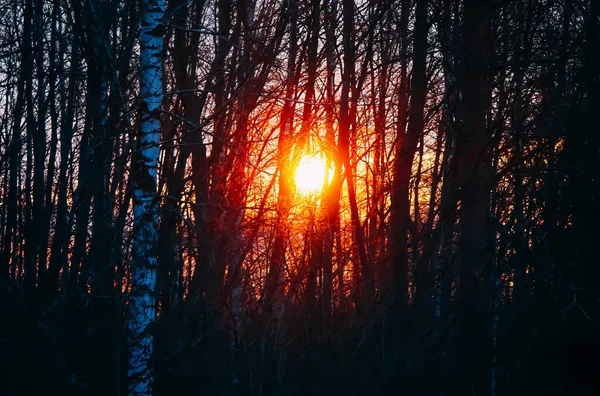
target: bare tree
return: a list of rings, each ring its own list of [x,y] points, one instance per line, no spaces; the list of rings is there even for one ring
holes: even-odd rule
[[[129,394],[134,395],[152,395],[153,376],[150,363],[153,353],[153,342],[152,327],[156,314],[155,300],[156,276],[156,239],[158,227],[157,168],[159,153],[160,129],[160,112],[163,95],[162,76],[163,21],[165,10],[165,0],[144,0],[142,4],[140,39],[140,94],[142,99],[140,117],[140,129],[136,146],[133,195],[134,224],[133,245],[133,258],[131,264],[131,287],[129,313],[130,349],[128,374],[129,380]]]

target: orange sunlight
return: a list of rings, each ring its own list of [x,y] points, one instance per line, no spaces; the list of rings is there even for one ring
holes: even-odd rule
[[[327,173],[327,167],[324,159],[319,157],[318,155],[304,155],[300,160],[298,165],[296,168],[294,178],[297,190],[300,194],[307,195],[316,193],[322,189]]]

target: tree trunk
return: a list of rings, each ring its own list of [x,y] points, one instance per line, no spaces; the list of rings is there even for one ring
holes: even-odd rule
[[[293,168],[292,156],[293,150],[293,136],[295,80],[296,73],[297,37],[297,5],[295,0],[291,0],[289,12],[290,24],[290,30],[289,47],[286,82],[286,98],[281,112],[280,129],[277,156],[277,165],[279,173],[279,188],[277,206],[277,218],[275,226],[275,236],[265,289],[265,309],[269,314],[273,309],[276,317],[280,319],[283,314],[283,297],[281,292],[285,261],[286,241],[289,230],[288,217],[294,195],[292,188]]]
[[[131,290],[129,306],[130,318],[129,322],[130,342],[129,367],[128,371],[130,395],[152,395],[153,376],[151,365],[151,358],[153,354],[153,339],[152,328],[156,314],[154,293],[156,285],[156,240],[158,223],[157,166],[159,154],[160,126],[160,109],[163,96],[162,87],[162,78],[163,20],[165,12],[165,0],[142,0],[140,39],[140,71],[141,119],[135,159],[133,196],[134,212],[133,259],[131,263]]]
[[[402,193],[399,182],[400,162],[400,141],[406,132],[406,123],[408,115],[408,50],[409,46],[408,37],[410,6],[410,0],[403,0],[401,4],[400,27],[400,38],[401,42],[400,55],[400,83],[398,105],[398,114],[396,131],[398,140],[394,149],[396,157],[393,167],[393,181],[391,198],[390,221],[388,232],[388,255],[390,256],[389,269],[391,282],[386,287],[390,306],[387,313],[387,331],[389,348],[393,351],[404,320],[407,313],[408,269],[406,222],[402,220],[403,213],[401,209],[403,205],[401,201]],[[403,223],[406,228],[402,231]]]
[[[426,66],[428,25],[427,16],[427,1],[417,1],[416,12],[413,60],[413,68],[411,85],[412,91],[407,133],[400,141],[400,151],[395,174],[397,178],[396,183],[397,188],[394,192],[402,194],[397,198],[399,206],[394,208],[400,212],[398,225],[401,238],[406,239],[410,220],[410,211],[409,188],[414,157],[420,137],[424,132],[424,108],[427,91],[427,73]],[[428,310],[424,307],[431,299],[427,297],[430,291],[429,272],[429,262],[416,259],[418,252],[413,252],[413,270],[415,274],[416,292],[415,302],[416,308],[424,313]],[[417,234],[413,233],[412,238],[417,239]],[[414,190],[418,192],[417,183]],[[408,246],[403,240],[402,245]],[[416,196],[414,204],[418,203]]]
[[[462,135],[459,139],[457,149],[457,162],[459,183],[461,190],[461,210],[460,214],[462,233],[460,243],[460,273],[459,302],[462,309],[460,337],[461,352],[463,356],[463,381],[461,386],[465,394],[473,391],[476,395],[485,395],[490,393],[488,377],[490,343],[489,297],[486,293],[486,280],[491,259],[492,245],[490,222],[491,169],[490,154],[490,134],[486,125],[486,112],[488,100],[487,69],[488,41],[488,30],[492,1],[466,0],[464,7],[465,69],[465,90],[466,116]]]
[[[331,183],[324,188],[322,200],[324,216],[322,228],[323,236],[323,252],[322,256],[323,276],[323,285],[322,298],[324,315],[328,316],[331,310],[332,302],[332,276],[334,239],[339,230],[338,224],[339,212],[339,201],[341,186],[341,161],[337,155],[333,155],[334,171]],[[325,117],[326,139],[329,149],[333,152],[336,145],[335,141],[334,122],[335,82],[335,58],[336,44],[335,33],[337,8],[336,1],[327,1],[325,9],[325,28],[327,53],[326,58],[326,96]],[[343,300],[343,269],[338,268],[340,279],[339,284],[340,306]],[[341,260],[338,265],[343,266]]]
[[[34,226],[35,219],[32,219],[32,209],[35,215],[39,207],[39,203],[32,203],[31,194],[32,186],[31,188],[32,167],[34,173],[37,172],[34,182],[38,188],[34,193],[39,192],[40,183],[39,176],[39,156],[35,155],[35,164],[33,163],[32,148],[41,156],[42,147],[40,147],[40,140],[36,133],[36,119],[34,110],[33,75],[33,64],[32,31],[33,9],[32,0],[27,0],[25,4],[24,16],[23,53],[22,68],[29,71],[26,78],[25,89],[26,102],[27,134],[27,158],[25,192],[26,199],[25,206],[25,257],[24,268],[25,272],[24,281],[24,286],[28,295],[32,297],[36,286],[37,264],[37,246],[39,238],[39,229]]]

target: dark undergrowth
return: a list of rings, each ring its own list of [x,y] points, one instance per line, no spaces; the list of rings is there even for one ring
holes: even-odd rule
[[[367,335],[364,329],[350,327],[333,335],[312,342],[269,332],[264,327],[259,330],[268,336],[259,337],[250,330],[239,346],[234,347],[218,328],[212,330],[198,317],[194,321],[180,317],[162,321],[156,328],[155,395],[461,395],[466,387],[458,381],[460,352],[453,348],[453,331],[446,332],[443,340],[421,348],[417,337],[407,338],[400,349],[413,352],[386,355],[376,325]],[[35,315],[25,307],[19,287],[3,284],[0,296],[0,395],[99,395],[126,394],[125,316],[115,310],[113,316],[101,316],[102,312],[90,298],[60,301],[46,312]],[[498,394],[506,395],[600,395],[600,339],[597,327],[587,311],[535,306],[519,313],[506,329],[501,328],[495,367]]]

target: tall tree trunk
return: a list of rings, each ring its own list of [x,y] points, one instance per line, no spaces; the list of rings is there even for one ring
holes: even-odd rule
[[[25,4],[24,17],[23,48],[22,49],[23,53],[22,68],[29,71],[25,84],[27,131],[27,158],[25,192],[26,199],[25,206],[25,257],[24,268],[25,272],[24,281],[24,285],[27,295],[32,296],[36,286],[37,264],[37,253],[39,234],[39,229],[34,226],[35,221],[32,217],[32,205],[34,214],[39,208],[40,203],[36,199],[37,205],[31,202],[31,187],[32,167],[34,173],[37,169],[37,176],[34,181],[38,187],[35,192],[39,193],[40,181],[43,185],[43,180],[39,179],[40,171],[38,168],[43,149],[40,145],[40,138],[36,134],[36,119],[34,109],[33,81],[33,62],[32,31],[33,9],[32,0],[27,0]],[[39,155],[35,155],[35,166],[33,162],[32,147]],[[43,161],[41,171],[43,172]]]
[[[294,195],[292,188],[293,167],[292,163],[293,141],[294,104],[297,48],[298,47],[297,4],[295,0],[291,0],[289,11],[290,29],[289,47],[286,82],[286,92],[285,101],[281,112],[280,129],[277,156],[277,164],[279,172],[279,186],[277,206],[277,218],[275,228],[275,236],[265,290],[265,307],[267,312],[275,310],[274,314],[280,319],[283,314],[283,297],[281,292],[285,261],[286,242],[289,229],[288,218]]]
[[[400,209],[402,205],[399,179],[396,175],[399,171],[400,161],[400,139],[406,134],[406,123],[408,115],[408,50],[409,46],[408,37],[410,6],[410,0],[402,0],[401,5],[400,26],[400,82],[396,131],[398,140],[394,149],[396,157],[393,167],[393,181],[391,199],[391,213],[388,234],[388,245],[390,284],[386,287],[390,306],[386,316],[388,340],[390,350],[395,350],[395,342],[399,339],[398,335],[401,330],[401,324],[406,318],[407,310],[408,274],[407,239],[405,227],[403,235],[401,225],[403,213]]]
[[[414,157],[420,137],[424,132],[424,108],[427,90],[427,72],[426,68],[427,38],[429,27],[427,19],[427,1],[417,1],[416,10],[412,79],[411,84],[412,92],[407,132],[405,136],[400,139],[400,148],[395,175],[397,179],[395,193],[402,194],[397,198],[399,206],[394,208],[400,212],[398,225],[401,238],[406,239],[409,227],[410,219],[409,187]],[[415,273],[416,291],[416,303],[417,309],[425,311],[423,305],[430,300],[427,296],[430,290],[429,279],[429,264],[426,260],[418,261],[413,260],[413,269]],[[402,242],[402,246],[407,246],[407,242]],[[418,238],[415,232],[412,239]],[[418,262],[420,268],[414,268]],[[415,258],[417,252],[413,252]]]
[[[543,192],[545,200],[542,231],[544,260],[539,260],[534,272],[535,282],[535,296],[540,302],[549,300],[553,268],[556,264],[554,249],[559,244],[557,239],[558,199],[556,174],[557,168],[557,160],[556,145],[560,137],[561,131],[564,128],[568,104],[563,95],[566,87],[566,78],[568,54],[571,40],[570,29],[573,0],[564,0],[561,33],[561,38],[556,69],[556,83],[553,75],[549,80],[552,84],[551,93],[551,103],[554,110],[551,125],[548,125],[547,139],[548,165],[544,179],[544,185]]]
[[[354,0],[344,0],[342,4],[343,22],[343,46],[344,54],[343,61],[344,67],[342,75],[342,85],[339,121],[339,134],[338,149],[344,168],[344,177],[347,183],[354,242],[357,246],[359,266],[362,272],[361,309],[366,309],[370,306],[372,298],[372,275],[367,256],[363,231],[358,212],[354,182],[353,166],[350,160],[350,133],[355,122],[357,94],[355,88],[355,60],[354,13]]]
[[[109,139],[108,128],[109,80],[112,69],[109,44],[110,14],[103,2],[95,0],[88,3],[86,9],[88,36],[88,68],[90,75],[90,89],[93,93],[86,111],[91,113],[92,132],[91,137],[91,174],[94,182],[89,185],[93,200],[89,263],[91,295],[90,308],[100,318],[91,333],[98,342],[93,353],[101,363],[102,370],[95,370],[94,375],[97,387],[107,394],[119,395],[120,386],[119,382],[120,360],[120,328],[119,317],[120,311],[115,302],[115,290],[113,286],[115,262],[111,262],[112,224],[113,207],[112,200],[108,195],[112,160],[112,139]],[[118,88],[113,84],[112,96],[118,96]],[[118,114],[118,109],[113,108],[114,112]]]
[[[73,208],[76,220],[68,280],[65,287],[67,291],[72,289],[82,293],[87,293],[88,270],[87,266],[88,262],[87,255],[88,235],[91,201],[91,188],[89,184],[91,177],[91,162],[92,156],[91,138],[93,130],[93,112],[91,104],[97,95],[94,84],[94,78],[89,72],[86,76],[86,103],[88,107],[85,112],[85,119],[83,131],[79,143],[79,155],[77,181],[77,187],[73,195]],[[74,2],[74,15],[77,28],[76,33],[81,41],[82,49],[88,44],[88,57],[89,55],[89,45],[84,28],[88,22],[83,18],[84,12],[79,2]]]
[[[525,189],[523,172],[524,168],[523,159],[525,132],[525,104],[523,98],[524,94],[523,89],[525,73],[523,65],[529,57],[529,50],[531,46],[531,41],[529,37],[529,31],[532,17],[530,9],[526,10],[520,2],[517,6],[518,24],[524,29],[521,35],[515,34],[514,55],[516,62],[514,68],[514,97],[511,121],[511,127],[513,131],[514,147],[514,208],[513,212],[514,224],[514,244],[515,250],[514,265],[515,277],[513,290],[515,301],[522,302],[526,295],[526,287],[527,243],[527,239],[525,231],[526,221],[524,210]]]
[[[49,80],[49,91],[47,103],[50,108],[51,127],[50,148],[47,173],[46,177],[47,183],[47,187],[45,193],[45,211],[41,233],[42,238],[40,247],[39,260],[39,265],[45,268],[48,258],[48,248],[52,214],[54,210],[54,202],[53,197],[57,192],[54,186],[55,165],[58,145],[59,113],[59,109],[56,102],[56,82],[58,73],[64,74],[64,67],[63,62],[56,62],[56,59],[63,59],[64,49],[64,45],[59,45],[57,53],[58,36],[62,29],[62,24],[57,25],[60,8],[58,1],[53,7],[51,22],[51,44],[49,56],[50,60],[48,82]],[[40,277],[40,287],[45,284],[48,277],[45,270],[43,277]],[[48,293],[42,293],[42,305]],[[64,93],[64,85],[60,85],[62,89]],[[60,41],[64,44],[64,39]]]
[[[37,120],[37,124],[31,131],[35,130],[33,137],[33,151],[34,155],[33,172],[33,192],[32,217],[29,222],[31,228],[28,232],[30,240],[27,251],[26,262],[35,261],[30,267],[36,266],[39,278],[44,275],[46,263],[41,261],[39,256],[39,252],[42,235],[41,231],[44,215],[46,142],[46,101],[44,55],[43,38],[43,5],[41,1],[34,4],[34,34],[36,62],[37,86],[37,98],[38,104],[36,114]],[[28,116],[28,123],[34,121],[32,117]]]
[[[165,0],[142,0],[140,40],[140,93],[142,101],[140,111],[140,129],[136,149],[134,172],[134,185],[133,189],[134,213],[133,258],[131,264],[131,291],[129,305],[130,318],[129,322],[130,342],[129,367],[128,371],[130,395],[151,395],[153,380],[151,361],[153,353],[153,337],[151,328],[155,320],[156,313],[154,292],[156,285],[156,241],[158,222],[157,167],[159,152],[160,128],[160,109],[163,96],[162,87],[162,78],[163,20],[165,12]]]
[[[107,42],[104,10],[101,2],[93,1],[89,3],[90,50],[88,67],[91,72],[90,90],[95,93],[87,109],[92,115],[93,132],[91,141],[92,147],[92,167],[91,172],[94,182],[90,186],[93,198],[92,215],[92,236],[90,244],[90,253],[93,258],[92,265],[91,285],[93,293],[99,295],[107,295],[111,291],[114,272],[113,267],[109,260],[111,239],[109,226],[112,209],[108,205],[108,179],[110,175],[109,154],[109,142],[107,134],[108,100],[108,73],[110,61],[106,52]]]
[[[341,162],[338,155],[333,155],[334,171],[331,183],[324,188],[323,195],[324,229],[322,262],[323,268],[323,309],[327,317],[331,309],[332,297],[332,281],[333,249],[335,237],[339,230],[338,224],[339,212],[339,201],[341,186]],[[326,141],[333,153],[335,147],[334,116],[335,88],[335,60],[336,42],[335,35],[337,7],[337,1],[327,1],[325,9],[325,27],[327,52],[326,57],[326,96],[325,117]],[[339,295],[341,306],[343,299],[343,268],[338,268],[340,280]],[[338,265],[343,267],[341,260]]]
[[[67,257],[66,250],[71,236],[68,227],[68,179],[69,159],[71,155],[74,117],[75,119],[76,100],[79,84],[80,52],[80,41],[79,36],[75,35],[71,50],[68,90],[64,89],[64,77],[60,76],[61,99],[60,144],[60,157],[58,181],[56,194],[58,195],[56,220],[52,242],[49,268],[47,274],[47,304],[53,299],[53,295],[57,292],[60,269],[67,269]],[[66,46],[64,38],[59,45]],[[59,51],[64,54],[64,49]]]
[[[0,278],[5,275],[7,278],[11,264],[14,268],[16,264],[18,245],[18,236],[21,232],[18,228],[18,222],[20,187],[19,185],[21,168],[22,126],[23,118],[25,110],[26,92],[26,82],[33,74],[31,58],[31,44],[30,40],[31,32],[31,20],[24,19],[23,40],[21,44],[21,57],[19,78],[17,82],[16,101],[14,108],[13,119],[13,127],[9,150],[9,172],[10,176],[9,187],[6,204],[8,205],[7,211],[6,228],[3,237],[3,242],[4,250],[1,257],[2,274]],[[30,16],[31,4],[26,3],[26,11],[24,17]]]
[[[489,335],[489,297],[486,293],[486,276],[491,259],[492,247],[490,220],[491,169],[490,154],[490,135],[486,123],[486,112],[488,100],[487,66],[489,23],[491,12],[492,1],[466,0],[464,5],[465,73],[465,92],[466,116],[462,135],[459,139],[457,149],[457,160],[459,183],[461,190],[461,209],[460,214],[461,224],[459,301],[462,309],[460,337],[461,352],[463,356],[463,388],[465,394],[473,391],[476,395],[485,395],[490,393],[488,377],[490,341]]]
[[[452,10],[448,2],[443,14],[440,28],[443,55],[444,84],[444,92],[442,119],[445,142],[443,152],[441,173],[443,177],[441,192],[440,218],[441,230],[438,272],[439,304],[439,318],[450,310],[452,284],[455,280],[454,257],[454,243],[457,203],[456,162],[456,131],[463,129],[461,116],[462,98],[459,94],[458,84],[462,84],[462,64],[460,58],[456,56],[460,29],[459,23],[460,19],[459,2],[455,1]]]
[[[307,81],[304,106],[302,118],[302,123],[298,139],[299,152],[302,152],[302,148],[310,141],[310,130],[314,124],[313,115],[313,103],[315,95],[315,85],[317,76],[318,58],[318,46],[320,22],[320,0],[313,0],[311,3],[311,11],[307,26],[309,30],[307,41],[308,48],[307,65]],[[323,247],[321,235],[320,223],[316,223],[314,216],[311,220],[311,231],[306,242],[311,245],[308,263],[309,267],[307,275],[305,304],[310,316],[315,306],[316,296],[317,273],[322,267],[323,255],[322,257]],[[331,288],[331,272],[327,273],[323,272],[323,289],[327,287]],[[323,312],[326,318],[330,309],[330,305],[329,304]],[[324,213],[318,212],[315,217],[322,217]],[[293,162],[296,164],[296,157]]]

